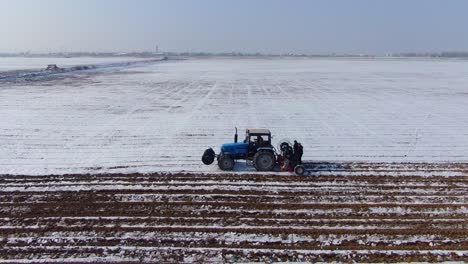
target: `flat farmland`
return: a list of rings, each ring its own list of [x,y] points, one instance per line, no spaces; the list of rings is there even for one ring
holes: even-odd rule
[[[364,59],[274,59],[190,58],[181,60],[112,63],[88,70],[55,73],[18,70],[0,73],[0,252],[0,263],[89,262],[140,263],[214,263],[295,261],[300,262],[405,262],[466,261],[468,257],[468,107],[468,61],[456,60]],[[234,127],[244,128],[269,128],[273,134],[273,142],[296,139],[304,144],[304,157],[310,170],[303,177],[284,172],[257,173],[240,160],[232,173],[221,172],[216,165],[206,166],[201,163],[201,154],[208,146],[218,151],[220,144],[233,141]]]
[[[358,59],[194,59],[145,64],[137,66],[58,74],[51,76],[0,80],[0,174],[25,174],[32,175],[81,173],[192,172],[218,172],[217,166],[203,166],[199,159],[204,149],[212,146],[217,152],[221,143],[233,141],[234,127],[245,128],[270,128],[275,143],[283,139],[296,139],[304,144],[306,160],[325,161],[432,162],[468,162],[468,97],[467,86],[468,62],[457,60]],[[241,162],[235,170],[249,170]]]

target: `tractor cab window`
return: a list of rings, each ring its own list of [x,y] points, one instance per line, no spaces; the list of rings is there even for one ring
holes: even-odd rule
[[[269,137],[266,135],[253,135],[249,137],[249,142],[248,142],[251,146],[258,147],[262,147],[268,145],[269,145]]]

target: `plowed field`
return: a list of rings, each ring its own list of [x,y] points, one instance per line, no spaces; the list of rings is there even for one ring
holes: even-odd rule
[[[366,262],[407,261],[466,261],[468,257],[468,164],[430,164],[345,163],[337,165],[316,164],[309,176],[297,176],[283,173],[273,174],[118,174],[48,176],[0,176],[0,262],[37,262],[41,261],[92,262],[104,261],[117,262],[195,262],[298,261],[362,261]]]

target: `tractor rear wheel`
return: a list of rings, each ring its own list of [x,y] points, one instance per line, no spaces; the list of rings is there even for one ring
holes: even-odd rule
[[[276,159],[274,154],[272,153],[274,152],[266,151],[258,151],[254,156],[254,160],[253,158],[255,168],[259,171],[272,171],[274,168],[276,163]]]
[[[229,171],[233,170],[235,162],[233,158],[231,156],[227,155],[221,155],[218,160],[218,165],[221,170],[225,171]]]

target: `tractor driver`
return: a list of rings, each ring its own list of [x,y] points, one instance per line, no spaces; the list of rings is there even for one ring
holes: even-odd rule
[[[263,145],[263,140],[262,136],[257,136],[257,141],[258,147],[262,147]]]
[[[257,137],[253,139],[253,142],[250,142],[250,145],[253,151],[254,150],[257,148],[262,147],[264,142],[262,137],[261,136],[257,136]],[[247,139],[246,140],[247,142]]]

